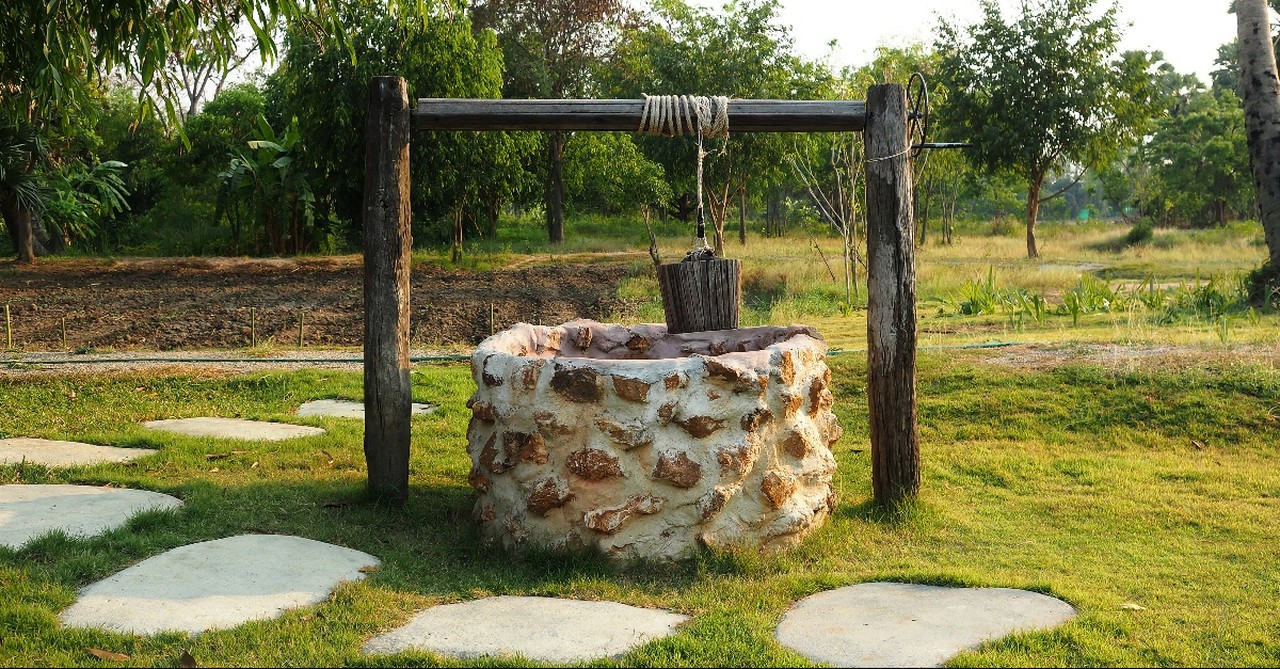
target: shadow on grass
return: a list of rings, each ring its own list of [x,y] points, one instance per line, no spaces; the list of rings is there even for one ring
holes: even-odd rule
[[[911,499],[903,500],[885,505],[880,504],[873,498],[869,498],[857,504],[843,504],[836,510],[836,515],[844,518],[893,527],[899,527],[913,525],[922,521],[928,514],[928,509],[917,500]]]
[[[480,593],[557,593],[583,581],[619,578],[631,584],[651,582],[663,588],[686,585],[697,573],[688,565],[633,563],[619,565],[592,551],[558,553],[530,548],[514,551],[483,545],[471,514],[475,494],[470,488],[413,486],[402,507],[380,503],[368,494],[363,480],[329,480],[309,482],[267,481],[228,486],[206,481],[190,481],[164,491],[185,500],[177,510],[141,512],[121,527],[91,538],[68,537],[58,531],[38,538],[16,551],[0,551],[0,564],[29,570],[35,579],[59,586],[68,593],[111,575],[139,561],[185,545],[245,534],[291,535],[363,551],[381,560],[382,567],[368,579],[372,585],[425,595],[469,599]]]

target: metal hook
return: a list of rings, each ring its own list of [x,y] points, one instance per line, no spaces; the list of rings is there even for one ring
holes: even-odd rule
[[[910,155],[912,159],[916,158],[924,148],[928,148],[928,124],[930,111],[926,80],[921,72],[915,72],[910,77],[907,87],[907,104],[910,111],[908,117],[908,136],[912,151]],[[911,141],[918,137],[918,141]]]

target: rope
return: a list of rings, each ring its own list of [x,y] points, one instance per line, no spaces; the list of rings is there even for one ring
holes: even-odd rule
[[[697,138],[696,192],[697,214],[697,240],[694,248],[684,260],[710,259],[713,254],[706,240],[703,186],[703,164],[707,153],[703,147],[703,137],[729,137],[728,96],[699,96],[681,95],[651,96],[646,94],[638,133],[647,135],[673,137],[696,132]]]
[[[671,137],[699,133],[705,137],[726,137],[730,134],[728,112],[729,98],[725,96],[666,95],[656,96],[644,95],[645,102],[638,131],[642,134]]]
[[[910,151],[911,147],[909,145],[908,148],[894,154],[890,155],[873,158],[864,159],[864,163],[868,164],[891,160],[905,155]]]

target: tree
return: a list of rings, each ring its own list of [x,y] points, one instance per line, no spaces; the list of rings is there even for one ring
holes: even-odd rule
[[[690,6],[681,0],[659,0],[650,19],[628,33],[606,83],[613,96],[638,98],[643,94],[668,94],[723,95],[731,97],[791,99],[828,98],[833,81],[823,64],[806,61],[795,55],[788,28],[778,22],[778,0],[745,0],[727,3],[719,14]],[[715,253],[723,253],[724,229],[729,206],[735,201],[741,202],[751,183],[767,187],[789,177],[787,154],[794,148],[793,138],[777,133],[747,133],[735,135],[730,117],[730,138],[718,147],[707,142],[708,157],[704,164],[704,189],[715,233]],[[677,193],[692,192],[695,186],[696,147],[694,142],[645,137],[641,144],[648,156],[663,166]]]
[[[1238,38],[1245,127],[1254,187],[1256,191],[1261,220],[1269,253],[1267,262],[1262,271],[1263,283],[1280,286],[1280,89],[1275,52],[1271,38],[1269,9],[1266,0],[1236,0]]]
[[[1224,225],[1230,216],[1247,214],[1253,203],[1252,184],[1248,170],[1248,155],[1240,101],[1229,88],[1216,94],[1202,91],[1192,94],[1171,113],[1158,121],[1154,133],[1140,151],[1140,158],[1150,167],[1153,183],[1145,208],[1159,220]]]
[[[911,84],[911,91],[916,91],[916,83],[911,80],[917,72],[923,77],[929,107],[935,110],[947,105],[947,91],[938,81],[939,54],[920,42],[903,46],[882,46],[877,48],[872,62],[860,68],[848,69],[841,74],[843,94],[860,100],[872,85],[882,83]],[[913,209],[918,223],[917,245],[923,247],[928,239],[928,226],[935,212],[939,214],[943,242],[949,243],[953,216],[961,185],[967,175],[966,163],[959,152],[926,150],[913,155],[912,164],[914,195]],[[928,120],[929,141],[941,139],[959,142],[968,141],[961,131],[955,131],[940,124],[935,113]],[[852,141],[861,142],[862,134],[855,134]]]
[[[74,120],[75,115],[90,103],[96,81],[116,69],[137,75],[144,87],[151,87],[169,76],[164,65],[172,54],[186,52],[196,44],[204,45],[206,57],[224,67],[236,51],[236,24],[231,17],[248,20],[264,54],[269,57],[275,48],[268,29],[281,16],[301,25],[322,21],[324,31],[342,35],[341,25],[327,19],[325,13],[313,13],[313,0],[218,0],[157,3],[146,0],[103,3],[52,2],[45,0],[7,0],[0,18],[0,42],[6,46],[0,66],[0,123],[21,136],[28,125],[37,136],[47,137]],[[13,187],[0,186],[0,210],[17,247],[18,261],[32,262],[31,221],[41,201],[19,196]],[[25,174],[31,176],[42,167],[32,146],[25,144]],[[166,96],[160,106],[168,118],[179,118],[173,99]]]
[[[1066,189],[1042,196],[1046,180],[1056,172],[1074,172],[1068,187],[1080,180],[1085,169],[1096,168],[1144,135],[1159,108],[1153,56],[1137,51],[1117,55],[1116,6],[1098,12],[1094,0],[1045,0],[1035,7],[1023,0],[1017,18],[1007,22],[995,0],[982,0],[983,20],[966,28],[943,22],[937,46],[942,59],[938,70],[950,96],[938,115],[943,124],[963,133],[975,146],[965,152],[974,164],[990,171],[1013,170],[1026,184],[1026,233],[1028,258],[1038,257],[1035,229],[1040,206]]]
[[[364,178],[364,122],[370,78],[391,72],[406,79],[412,97],[495,98],[501,94],[502,60],[493,33],[475,31],[456,0],[424,2],[419,9],[388,13],[380,0],[356,0],[342,7],[339,13],[355,52],[355,59],[332,43],[316,42],[307,31],[290,31],[285,40],[286,53],[265,86],[269,120],[277,126],[296,116],[306,149],[303,159],[316,196],[316,221],[343,233],[352,244],[359,244]],[[458,226],[497,211],[497,204],[522,185],[521,161],[528,150],[528,139],[516,133],[416,132],[411,143],[411,193],[415,239],[458,240]]]
[[[253,153],[238,152],[218,176],[221,185],[216,218],[226,217],[231,223],[234,249],[237,253],[247,231],[256,254],[264,247],[273,254],[301,253],[308,247],[314,235],[314,197],[305,172],[300,170],[298,158],[301,148],[297,117],[278,135],[263,116],[259,114],[257,138],[246,143]]]
[[[566,196],[569,201],[599,213],[612,214],[635,211],[667,202],[672,195],[661,166],[647,159],[629,137],[620,133],[581,133],[567,148],[565,154],[565,176]]]
[[[495,30],[502,48],[506,66],[502,91],[506,98],[568,98],[587,97],[593,90],[592,72],[600,61],[608,60],[623,26],[629,19],[631,11],[623,0],[475,0],[473,8],[477,28]],[[563,160],[565,148],[570,136],[563,132],[550,132],[545,135],[545,211],[549,242],[560,244],[564,237],[564,198]]]
[[[862,175],[864,160],[864,145],[843,134],[834,135],[815,161],[809,152],[798,149],[787,156],[788,161],[796,175],[803,184],[823,219],[842,236],[843,279],[845,294],[844,310],[852,310],[852,298],[858,294],[858,264],[866,265],[858,248],[865,241],[865,226],[859,227],[858,223],[866,204],[860,196],[863,190]]]

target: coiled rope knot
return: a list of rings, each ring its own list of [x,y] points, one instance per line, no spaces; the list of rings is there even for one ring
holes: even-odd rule
[[[665,95],[659,96],[644,95],[645,102],[638,133],[671,137],[697,133],[703,137],[729,136],[728,106],[729,98],[724,96]]]

